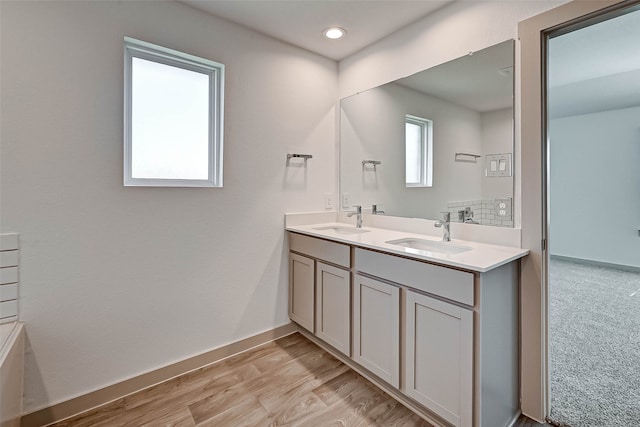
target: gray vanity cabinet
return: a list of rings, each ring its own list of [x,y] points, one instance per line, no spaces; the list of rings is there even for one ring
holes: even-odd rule
[[[400,364],[400,289],[396,286],[356,274],[354,278],[353,312],[354,318],[353,326],[354,342],[354,349],[353,360],[358,363],[394,387],[399,388]]]
[[[406,394],[455,426],[472,426],[473,384],[473,310],[447,303],[412,291],[406,291],[406,352],[405,356]]]
[[[294,253],[290,253],[289,258],[289,317],[301,326],[312,332],[314,331],[314,260],[310,258]]]
[[[350,281],[350,272],[321,262],[317,262],[316,285],[316,303],[315,308],[316,318],[315,335],[348,356],[350,355],[351,324],[350,319],[350,296],[351,292]]]
[[[396,312],[394,328],[404,341],[400,363],[404,366],[404,383],[401,391],[453,425],[459,427],[470,427],[473,423],[473,329],[474,273],[467,272],[369,250],[357,248],[355,252],[355,270],[399,285],[398,287],[378,281],[372,282],[397,289],[404,295],[401,309],[404,319],[402,330],[398,325],[400,314]],[[399,347],[396,340],[392,347],[396,352]],[[396,307],[400,306],[399,298]],[[391,383],[397,387],[399,383]]]
[[[435,425],[462,427],[505,427],[511,425],[519,414],[518,317],[518,261],[511,261],[488,270],[478,271],[447,266],[379,250],[375,250],[289,232],[290,254],[290,318],[308,331],[314,341],[336,355],[346,355],[345,362]]]
[[[400,317],[403,321],[400,327],[400,367],[403,374],[399,391],[455,427],[498,427],[510,425],[518,411],[518,263],[512,262],[482,273],[467,271],[362,248],[354,248],[354,269],[357,274],[366,276],[370,282],[398,288],[400,292]],[[354,318],[354,335],[358,333],[355,322]],[[354,301],[354,317],[358,306]],[[386,380],[378,371],[371,371]],[[359,353],[355,343],[354,354]],[[354,288],[359,286],[357,279]]]
[[[351,356],[351,293],[350,246],[297,234],[289,233],[290,252],[289,257],[289,315],[292,320],[345,355]]]

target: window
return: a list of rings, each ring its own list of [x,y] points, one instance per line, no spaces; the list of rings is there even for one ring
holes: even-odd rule
[[[432,187],[432,172],[433,168],[432,153],[432,122],[433,121],[415,116],[405,115],[405,139],[406,161],[406,187]]]
[[[208,60],[141,41],[125,37],[124,156],[124,186],[210,187],[222,187],[223,107],[224,65]]]

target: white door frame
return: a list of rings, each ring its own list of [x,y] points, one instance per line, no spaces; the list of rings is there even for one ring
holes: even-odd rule
[[[576,0],[518,23],[518,35],[520,46],[520,84],[521,178],[520,182],[521,200],[522,247],[530,249],[530,253],[521,263],[521,405],[522,413],[539,422],[544,422],[549,412],[547,324],[548,308],[548,276],[547,265],[548,257],[546,240],[548,234],[546,193],[546,120],[545,77],[546,34],[584,23],[612,10],[629,7],[638,1],[602,0]]]

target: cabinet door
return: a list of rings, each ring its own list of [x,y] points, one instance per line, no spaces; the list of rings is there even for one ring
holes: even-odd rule
[[[312,332],[314,331],[314,260],[297,254],[290,253],[289,258],[289,317],[296,323]]]
[[[372,372],[395,387],[399,387],[399,304],[399,288],[391,285],[358,275],[354,275],[354,352],[353,359]]]
[[[316,269],[316,315],[315,334],[322,339],[346,355],[350,357],[350,297],[351,293],[350,286],[350,272],[345,270],[317,262]]]
[[[408,290],[406,301],[406,388],[407,394],[455,426],[468,427],[472,426],[473,364],[473,312],[469,310],[428,297]]]

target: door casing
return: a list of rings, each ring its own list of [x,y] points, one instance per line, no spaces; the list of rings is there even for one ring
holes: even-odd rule
[[[539,422],[544,422],[549,412],[548,367],[548,262],[547,241],[548,231],[547,190],[546,68],[546,41],[549,36],[569,32],[609,18],[609,14],[636,5],[639,1],[599,0],[576,0],[523,21],[518,26],[520,61],[519,87],[520,91],[520,147],[521,169],[519,187],[521,198],[522,247],[530,249],[530,253],[521,263],[521,407],[523,414]]]

